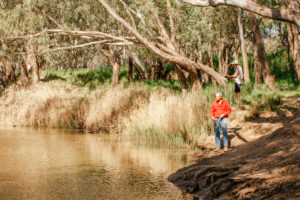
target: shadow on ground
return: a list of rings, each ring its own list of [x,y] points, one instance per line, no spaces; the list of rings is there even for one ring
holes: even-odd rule
[[[300,109],[290,109],[294,116],[286,117],[281,116],[263,119],[258,119],[257,123],[272,122],[283,122],[283,127],[254,141],[249,142],[244,138],[239,135],[239,129],[231,129],[235,136],[247,142],[223,154],[219,154],[209,158],[201,158],[193,165],[179,170],[175,173],[169,176],[168,180],[173,183],[179,188],[186,193],[192,194],[197,199],[203,199],[207,200],[214,199],[220,199],[224,200],[229,199],[273,199],[300,199]]]

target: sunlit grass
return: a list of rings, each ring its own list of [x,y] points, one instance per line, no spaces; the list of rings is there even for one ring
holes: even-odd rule
[[[158,142],[173,145],[183,145],[195,147],[201,146],[206,137],[213,134],[213,124],[210,118],[210,111],[216,92],[222,92],[224,99],[228,101],[233,108],[238,109],[247,108],[250,117],[257,117],[260,113],[276,110],[285,97],[294,96],[300,97],[300,87],[288,88],[279,88],[275,91],[269,91],[264,85],[252,84],[242,84],[242,106],[237,103],[234,96],[234,85],[231,81],[226,88],[213,85],[209,85],[201,91],[181,93],[178,81],[138,81],[128,84],[126,77],[126,69],[120,71],[121,84],[115,87],[110,87],[111,73],[108,68],[90,70],[85,69],[70,71],[49,71],[43,72],[42,77],[49,77],[47,81],[25,89],[19,89],[13,86],[4,91],[0,99],[0,126],[26,126],[82,129],[92,133],[97,132],[133,134]],[[233,113],[230,118],[235,118]]]

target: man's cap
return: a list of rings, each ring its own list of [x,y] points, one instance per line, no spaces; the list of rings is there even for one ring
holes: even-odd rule
[[[217,92],[216,95],[216,97],[222,97],[222,93],[221,92]]]
[[[234,60],[234,62],[233,60],[231,64],[234,65],[239,64],[237,60]]]

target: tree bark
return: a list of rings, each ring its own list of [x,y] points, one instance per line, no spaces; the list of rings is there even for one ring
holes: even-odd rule
[[[183,2],[196,6],[205,7],[210,6],[214,6],[225,5],[237,7],[255,13],[264,17],[274,19],[274,20],[285,21],[295,24],[300,27],[300,3],[296,0],[283,0],[286,2],[287,6],[282,8],[274,9],[276,8],[270,8],[260,4],[254,2],[250,0],[183,0]]]
[[[196,69],[192,72],[189,72],[188,80],[190,83],[192,92],[193,91],[197,91],[202,89],[201,83]]]
[[[254,52],[254,71],[255,83],[262,83],[262,62],[260,60],[257,49],[255,47]]]
[[[229,66],[228,62],[229,58],[229,47],[226,47],[225,50],[224,54],[225,52],[224,68],[223,66],[224,70],[224,75],[223,73],[224,76],[228,74],[228,70]]]
[[[209,59],[208,58],[209,64],[208,65],[213,69],[214,69],[213,56],[214,54],[212,49],[210,47],[209,53],[208,51],[208,55]],[[210,77],[211,78],[211,82],[214,84],[216,84],[216,81]]]
[[[223,49],[224,45],[223,42],[220,42],[218,48],[218,57],[219,69],[219,73],[223,75],[223,59],[222,61]]]
[[[127,53],[128,51],[128,56],[132,58],[132,60],[135,64],[135,65],[139,67],[143,74],[143,78],[148,79],[148,74],[146,68],[142,62],[138,57],[133,51],[132,52],[130,47],[129,46]]]
[[[291,49],[291,53],[294,64],[298,82],[300,82],[300,65],[299,48],[298,31],[298,27],[295,25],[291,24],[289,25],[288,26],[288,42]]]
[[[27,65],[25,60],[22,60],[21,66],[20,69],[20,75],[19,79],[21,83],[21,85],[26,86],[28,86],[30,83],[31,82],[29,76],[28,77],[28,72]]]
[[[241,49],[243,61],[244,82],[249,83],[250,81],[250,75],[249,71],[248,58],[246,48],[244,37],[244,34],[242,21],[241,17],[242,11],[239,7],[238,22],[239,28],[239,32],[241,44]]]
[[[128,73],[128,81],[129,83],[133,82],[133,62],[131,57],[129,57]]]
[[[108,50],[105,50],[100,47],[100,51],[104,54],[107,59],[112,67],[113,71],[112,82],[112,86],[114,86],[118,84],[119,84],[119,73],[120,67],[118,63],[119,62],[116,62],[113,58],[113,54],[114,54],[111,48],[108,47]]]
[[[13,66],[11,61],[7,59],[0,59],[0,62],[2,62],[4,67],[4,73],[1,78],[2,80],[3,85],[6,86],[15,81],[16,79],[15,74],[15,70]]]
[[[274,90],[275,88],[275,78],[271,73],[269,66],[269,62],[268,62],[265,50],[263,38],[262,38],[258,23],[254,14],[250,12],[247,12],[247,15],[250,21],[252,33],[253,33],[254,44],[255,58],[257,58],[255,64],[257,64],[256,68],[257,67],[258,68],[257,73],[260,65],[262,68],[262,73],[264,80],[265,85],[271,90]]]
[[[186,91],[188,88],[186,81],[186,79],[183,72],[181,70],[179,66],[178,65],[174,65],[175,71],[177,75],[178,79],[179,80],[182,92]]]
[[[39,82],[40,81],[39,66],[37,62],[37,59],[35,54],[29,51],[27,55],[26,62],[27,66],[27,70],[28,68],[32,73],[32,83],[35,84]]]

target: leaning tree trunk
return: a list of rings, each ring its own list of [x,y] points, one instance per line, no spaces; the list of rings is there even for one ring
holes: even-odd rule
[[[271,73],[269,66],[269,62],[268,62],[265,50],[263,38],[262,38],[258,23],[254,14],[250,12],[247,12],[247,15],[250,21],[252,31],[254,40],[254,50],[257,54],[258,59],[256,64],[258,64],[260,63],[262,67],[262,73],[264,80],[265,85],[271,90],[274,90],[275,88],[275,78]]]
[[[180,65],[186,71],[190,73],[191,72],[195,69],[199,69],[212,76],[220,85],[225,86],[227,82],[226,78],[209,67],[205,65],[196,63],[196,62],[190,59],[180,51],[170,47],[169,45],[164,44],[153,41],[143,36],[132,26],[123,18],[119,16],[115,10],[108,4],[107,4],[106,0],[98,0],[114,18],[118,21],[132,34],[136,37],[136,38],[142,45],[150,50],[157,55],[169,62]]]
[[[249,67],[248,62],[248,58],[246,48],[244,37],[244,34],[242,21],[241,17],[242,13],[242,10],[239,8],[238,20],[239,32],[241,44],[241,49],[243,61],[243,70],[244,80],[247,84],[248,83],[250,82]]]
[[[299,83],[300,81],[300,62],[299,51],[298,28],[296,25],[292,24],[288,25],[288,42],[291,49],[292,58],[295,66],[295,70],[297,75],[297,79]]]

